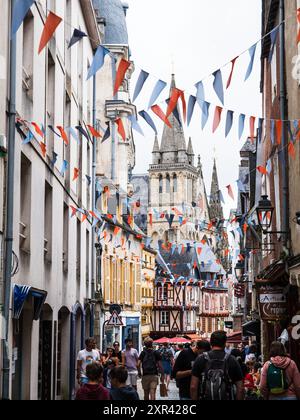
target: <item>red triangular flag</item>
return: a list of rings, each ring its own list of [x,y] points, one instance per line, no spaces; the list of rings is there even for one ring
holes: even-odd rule
[[[233,192],[231,185],[229,185],[225,188],[227,188],[229,196],[231,197],[233,201],[235,200]]]
[[[31,122],[31,123],[35,129],[35,130],[37,133],[38,134],[43,138],[44,136],[44,134],[40,128],[37,123],[33,122]]]
[[[149,214],[149,223],[152,228],[153,222],[153,215],[151,214]]]
[[[172,94],[169,103],[166,115],[167,117],[168,118],[172,113],[176,107],[179,99],[181,96],[182,91],[176,88],[173,88],[172,90]]]
[[[248,224],[246,223],[244,223],[243,228],[244,233],[246,234],[248,228]]]
[[[79,175],[79,169],[78,168],[74,168],[73,177],[73,181],[76,181],[78,179]]]
[[[118,132],[122,138],[124,142],[125,140],[126,142],[126,134],[122,119],[120,118],[115,121],[118,127]]]
[[[46,144],[42,142],[40,142],[40,145],[43,157],[45,158],[46,156]]]
[[[196,249],[198,250],[197,251],[198,255],[201,255],[202,251],[202,248],[200,247]]]
[[[232,79],[232,77],[236,61],[239,57],[234,58],[231,62],[232,66],[231,72],[229,78],[227,82],[226,88],[227,90],[230,86]]]
[[[231,251],[227,248],[226,250],[225,248],[225,256],[228,256],[230,252]]]
[[[291,141],[288,146],[288,152],[290,156],[294,159],[296,158],[296,151],[293,143]]]
[[[172,126],[165,114],[163,112],[161,108],[157,105],[153,105],[151,108],[151,109],[165,124],[171,128],[172,128]]]
[[[46,20],[41,38],[39,47],[38,54],[40,54],[52,37],[59,24],[61,23],[62,19],[62,18],[56,15],[52,12],[50,12]]]
[[[74,217],[76,214],[77,213],[77,209],[75,207],[71,206],[70,207],[72,211],[72,213],[71,217]]]
[[[82,223],[86,220],[87,220],[88,215],[86,214],[84,214],[81,221]]]
[[[102,136],[93,126],[89,125],[86,126],[89,128],[89,129],[93,137],[97,138],[101,138]]]
[[[116,95],[119,89],[122,84],[125,77],[127,71],[131,64],[130,62],[122,58],[119,65],[116,77],[115,85],[114,90],[114,95]]]
[[[68,137],[63,127],[59,126],[57,126],[57,128],[60,132],[61,136],[64,141],[66,145],[69,145],[69,142]]]
[[[212,132],[215,133],[221,121],[221,117],[223,109],[222,107],[218,106],[216,106],[214,117],[213,126]]]
[[[184,91],[180,91],[180,97],[182,102],[183,112],[183,116],[184,122],[186,122],[187,112],[186,100],[185,99]]]
[[[198,268],[197,267],[197,263],[198,262],[194,261],[194,269]]]
[[[300,25],[300,8],[298,8],[297,11],[297,16],[298,22]]]
[[[261,174],[266,175],[268,174],[268,172],[266,168],[261,166],[258,166],[257,169]]]
[[[276,120],[276,128],[277,140],[277,144],[280,145],[281,145],[282,139],[282,121],[280,120]]]
[[[255,133],[255,125],[256,117],[252,116],[250,118],[250,134],[251,142],[254,143]]]
[[[118,236],[116,235],[120,232],[121,228],[119,227],[115,227],[113,235],[116,236]]]

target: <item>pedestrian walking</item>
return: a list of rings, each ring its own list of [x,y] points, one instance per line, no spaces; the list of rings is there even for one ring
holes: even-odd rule
[[[110,396],[108,390],[104,388],[104,387],[101,383],[103,380],[103,367],[97,362],[93,362],[86,367],[86,376],[88,381],[80,387],[76,394],[75,400],[110,400]]]
[[[175,363],[180,353],[184,350],[184,346],[183,344],[179,344],[178,347],[178,348],[174,356],[174,363]]]
[[[171,349],[168,343],[164,343],[162,348],[160,352],[161,354],[162,360],[162,364],[166,381],[166,385],[168,391],[171,378],[174,361],[173,351]]]
[[[157,388],[159,384],[159,373],[161,373],[161,383],[164,384],[164,372],[162,364],[160,352],[153,349],[153,340],[149,337],[145,339],[144,344],[145,347],[139,357],[138,369],[142,368],[142,385],[144,392],[144,401],[152,400],[152,401],[156,400],[156,394]]]
[[[110,390],[112,386],[111,387],[110,374],[111,370],[116,367],[115,361],[111,360],[109,360],[106,365],[104,369],[103,378],[104,379],[104,383],[103,384],[106,389]]]
[[[240,366],[233,356],[226,354],[225,349],[227,338],[225,331],[218,331],[212,334],[210,342],[212,350],[198,357],[192,369],[191,392],[191,396],[192,400],[196,400],[200,399],[207,400],[234,400],[233,389],[234,384],[236,388],[236,400],[243,400],[244,395],[243,382],[243,375]]]
[[[115,360],[116,366],[117,366],[122,363],[122,353],[120,347],[120,343],[117,341],[115,341],[113,345],[113,352],[111,358]]]
[[[280,342],[272,342],[270,350],[270,359],[263,367],[261,374],[260,390],[263,396],[266,400],[300,400],[300,374],[295,362],[288,357],[284,345]]]
[[[136,401],[140,399],[138,394],[136,390],[132,387],[127,385],[128,377],[128,372],[126,368],[120,366],[112,369],[110,373],[110,379],[112,387],[110,394],[111,399],[117,401]]]
[[[133,341],[130,339],[126,339],[125,342],[126,348],[122,353],[122,366],[126,368],[128,372],[128,376],[127,385],[132,387],[137,390],[138,368],[139,355],[136,349],[133,348]]]
[[[190,391],[191,385],[192,369],[195,361],[199,355],[206,351],[210,351],[210,344],[206,341],[199,341],[191,347],[187,349],[182,350],[176,360],[173,370],[173,376],[176,380],[177,387],[179,388],[179,394],[180,400],[191,400],[191,396]]]
[[[80,351],[79,352],[77,358],[77,380],[79,385],[82,385],[88,383],[88,379],[86,375],[86,366],[94,362],[100,362],[100,355],[98,351],[96,349],[96,342],[94,338],[88,338],[85,342],[86,348]]]

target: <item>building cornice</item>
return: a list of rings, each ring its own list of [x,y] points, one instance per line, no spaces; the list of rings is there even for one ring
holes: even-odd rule
[[[80,3],[85,21],[87,28],[88,33],[93,49],[96,49],[101,43],[101,38],[99,29],[95,12],[92,2],[92,0],[80,0]]]

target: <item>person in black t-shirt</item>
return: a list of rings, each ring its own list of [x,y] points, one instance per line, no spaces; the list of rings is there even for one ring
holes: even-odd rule
[[[244,398],[243,375],[242,371],[238,363],[234,357],[230,355],[227,355],[227,359],[226,361],[228,374],[231,384],[235,385],[236,389],[236,400],[243,400]],[[207,372],[207,368],[208,362],[206,355],[201,355],[196,361],[193,367],[192,374],[191,386],[190,391],[192,400],[199,400],[199,390],[203,376]],[[211,343],[212,351],[208,352],[208,356],[210,360],[217,360],[221,361],[225,360],[226,356],[225,349],[227,338],[225,331],[218,331],[213,333],[211,337]],[[203,395],[204,399],[207,396]]]
[[[211,348],[209,343],[206,341],[198,341],[195,346],[189,348],[181,351],[181,352],[177,358],[173,370],[173,376],[176,380],[179,391],[179,396],[181,400],[191,400],[190,391],[191,380],[192,372],[193,365],[198,356],[204,352],[210,351]]]
[[[113,345],[113,353],[111,357],[115,362],[117,367],[120,364],[122,364],[122,353],[120,349],[120,343],[116,341]]]

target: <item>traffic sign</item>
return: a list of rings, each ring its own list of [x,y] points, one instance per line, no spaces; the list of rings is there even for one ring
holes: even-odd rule
[[[116,304],[111,304],[109,310],[110,314],[114,314],[112,313],[117,312],[117,313],[119,316],[122,311],[122,307],[121,306]]]
[[[124,325],[121,319],[116,311],[115,310],[112,314],[112,315],[107,324],[107,326],[122,326]]]

